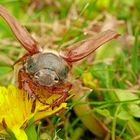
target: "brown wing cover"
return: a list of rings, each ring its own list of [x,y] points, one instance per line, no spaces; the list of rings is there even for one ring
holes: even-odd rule
[[[60,52],[60,56],[68,62],[75,62],[82,59],[83,58],[87,56],[93,52],[102,45],[107,42],[113,39],[118,37],[120,35],[116,32],[111,30],[107,30],[107,31],[102,32],[91,38],[77,43],[76,45],[72,46],[69,47],[61,51]]]
[[[10,27],[12,31],[16,37],[23,46],[28,52],[33,54],[34,53],[40,52],[39,51],[39,49],[36,41],[34,40],[26,29],[11,15],[9,13],[4,7],[0,5],[0,15],[7,23]]]

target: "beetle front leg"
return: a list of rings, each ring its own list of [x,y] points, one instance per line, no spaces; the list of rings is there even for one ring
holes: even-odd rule
[[[48,86],[47,89],[48,91],[53,94],[59,94],[68,93],[68,91],[72,88],[72,84],[70,82],[66,81],[66,82],[60,84],[56,86],[49,88]]]
[[[18,87],[19,89],[23,89],[23,90],[27,91],[28,95],[28,97],[33,99],[33,102],[31,110],[32,114],[35,110],[36,106],[36,101],[35,96],[30,84],[31,84],[31,80],[30,82],[29,79],[27,75],[23,69],[21,69],[18,74],[18,84],[19,82]]]
[[[19,89],[23,89],[23,90],[27,91],[29,98],[31,98],[35,99],[35,95],[33,90],[31,89],[34,89],[35,86],[32,84],[32,80],[31,82],[28,76],[24,70],[22,69],[21,69],[18,74],[18,87]]]
[[[62,94],[58,99],[54,100],[52,104],[49,106],[53,109],[55,106],[59,106],[61,103],[65,102],[65,101],[68,96],[69,95],[65,92],[63,93]]]
[[[23,56],[12,65],[14,66],[18,64],[18,63],[22,63],[26,61],[28,58],[29,57],[32,55],[28,53]]]
[[[53,101],[53,103],[49,106],[52,108],[56,107],[54,106],[58,106],[62,103],[65,102],[67,97],[68,97],[68,93],[72,86],[72,84],[68,82],[66,82],[62,84],[64,86],[60,86],[60,85],[56,87],[52,88],[52,89],[51,93],[56,94],[60,94],[61,96],[57,99]]]

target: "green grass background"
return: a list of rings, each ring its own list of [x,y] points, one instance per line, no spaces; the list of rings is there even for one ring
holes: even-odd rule
[[[45,120],[42,120],[36,128],[34,134],[37,135],[35,139],[56,139],[77,140],[108,139],[116,140],[114,139],[135,140],[140,140],[140,78],[139,74],[140,70],[140,9],[140,0],[74,0],[1,0],[0,4],[6,7],[10,13],[16,17],[22,25],[24,25],[35,39],[39,42],[40,46],[45,49],[48,48],[58,50],[69,46],[83,39],[90,37],[103,30],[111,28],[117,31],[121,34],[121,37],[108,43],[87,58],[74,65],[71,72],[73,77],[81,82],[83,87],[90,90],[81,90],[81,93],[74,93],[78,96],[68,101],[68,110],[63,114],[54,116],[49,118],[51,125]],[[12,65],[26,52],[21,46],[14,36],[5,22],[0,17],[0,85],[7,85],[14,82],[13,71]],[[101,127],[97,123],[101,122]],[[104,124],[105,130],[103,127]]]

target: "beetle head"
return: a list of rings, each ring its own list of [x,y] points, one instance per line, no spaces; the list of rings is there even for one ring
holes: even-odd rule
[[[41,85],[46,86],[53,86],[62,82],[67,78],[68,73],[69,69],[68,66],[64,60],[60,57],[52,53],[38,53],[33,55],[25,62],[24,67],[26,71],[33,79],[35,81]]]

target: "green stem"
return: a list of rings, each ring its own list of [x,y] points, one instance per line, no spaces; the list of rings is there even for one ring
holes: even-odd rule
[[[116,111],[114,115],[114,118],[112,124],[112,140],[115,140],[115,135],[116,125],[117,115],[120,109],[121,105],[118,105]]]
[[[98,137],[103,137],[101,138],[105,137],[106,133],[107,135],[107,129],[103,123],[99,120],[93,112],[91,107],[89,106],[91,105],[86,104],[82,104],[80,105],[76,105],[74,106],[74,110],[80,120],[81,120],[84,125],[85,126],[95,135]],[[75,91],[74,92],[76,93],[74,97],[73,98],[73,103],[77,102],[77,99],[78,101],[80,97],[81,99],[80,102],[85,102],[87,101],[87,97],[83,95],[85,95],[85,92],[79,84],[80,83],[74,85],[78,85],[80,86],[75,87]],[[84,98],[81,98],[82,96]]]

